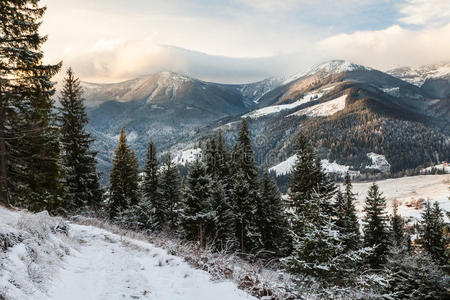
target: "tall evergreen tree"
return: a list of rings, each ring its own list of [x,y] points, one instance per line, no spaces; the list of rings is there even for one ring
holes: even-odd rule
[[[178,171],[177,167],[173,161],[171,155],[169,154],[165,162],[161,176],[161,194],[162,200],[165,204],[164,210],[166,211],[166,216],[165,220],[170,229],[175,229],[178,225],[178,219],[181,209],[179,183],[178,175]]]
[[[235,232],[235,216],[233,212],[233,207],[230,198],[225,190],[223,182],[217,178],[213,178],[211,188],[211,203],[214,214],[214,225],[215,235],[214,240],[216,249],[221,250],[231,250],[235,249],[237,242]]]
[[[344,247],[348,250],[355,250],[359,248],[361,236],[360,235],[359,224],[354,205],[356,198],[352,190],[352,186],[350,177],[347,171],[344,182],[345,190],[343,196],[344,203],[343,212],[343,217],[341,231],[343,235],[343,239]]]
[[[433,208],[428,200],[427,200],[424,212],[422,213],[422,217],[420,235],[420,240],[421,238],[423,248],[429,253],[434,260],[440,264],[449,264],[448,259],[445,252],[445,242],[443,229],[444,227],[443,214],[438,202],[434,202]]]
[[[109,205],[109,215],[111,219],[116,219],[121,215],[119,214],[133,206],[138,204],[139,197],[138,184],[138,163],[133,151],[127,144],[124,129],[122,128],[120,132],[119,143],[114,153],[113,162],[113,167],[110,174]]]
[[[236,170],[234,170],[233,199],[235,214],[237,218],[236,227],[239,246],[242,252],[256,251],[262,246],[260,233],[258,229],[257,218],[256,214],[261,201],[259,193],[259,182],[257,170],[255,166],[254,153],[253,153],[247,121],[243,119],[240,131],[238,135],[237,145],[235,149]]]
[[[207,172],[207,167],[197,158],[190,167],[184,194],[183,208],[180,218],[180,223],[183,229],[183,232],[186,238],[199,241],[200,247],[204,247],[208,239],[212,237],[214,215],[211,200],[211,184],[212,178]]]
[[[142,193],[148,205],[148,209],[150,209],[149,214],[152,230],[161,230],[164,225],[166,221],[167,206],[164,200],[161,195],[160,187],[159,174],[158,167],[159,169],[159,162],[157,158],[157,151],[153,141],[150,140],[147,151],[146,160],[145,166],[143,172]]]
[[[51,97],[54,93],[54,88],[51,79],[60,69],[60,65],[46,65],[42,63],[43,54],[41,47],[46,40],[46,36],[41,36],[38,31],[46,7],[39,7],[39,0],[26,0],[20,1],[6,0],[0,2],[0,66],[0,202],[8,203],[10,193],[14,197],[13,202],[17,205],[23,205],[33,210],[39,210],[46,209],[54,212],[62,205],[62,191],[58,137],[58,130],[55,123],[54,104]]]
[[[369,258],[369,262],[372,267],[378,269],[385,263],[388,252],[388,248],[390,244],[388,220],[386,214],[386,201],[379,189],[377,184],[373,183],[370,187],[365,202],[365,216],[363,220],[364,228],[363,227],[364,235],[364,243],[366,247],[376,247],[373,253]]]
[[[61,107],[59,108],[60,114],[59,119],[61,131],[60,140],[62,147],[62,160],[65,178],[65,186],[67,190],[65,206],[70,210],[75,211],[80,210],[88,206],[93,207],[98,205],[101,201],[102,193],[99,184],[98,175],[96,172],[96,161],[95,156],[98,153],[89,149],[93,141],[90,134],[86,133],[84,126],[88,123],[88,119],[85,109],[84,100],[82,96],[82,89],[78,78],[75,78],[71,68],[69,68],[63,84],[60,100]]]
[[[259,225],[264,249],[272,251],[278,255],[284,254],[287,249],[287,223],[284,204],[283,204],[280,193],[276,184],[269,176],[267,172],[264,172],[261,187],[261,200],[260,205],[258,208],[257,215],[258,225]]]

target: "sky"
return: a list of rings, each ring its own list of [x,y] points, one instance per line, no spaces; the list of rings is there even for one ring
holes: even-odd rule
[[[41,34],[48,35],[48,40],[43,48],[46,62],[63,61],[65,67],[71,66],[82,80],[94,82],[116,82],[164,70],[173,71],[204,80],[228,83],[252,82],[271,76],[286,76],[306,71],[314,65],[330,59],[344,59],[383,70],[406,65],[420,65],[450,61],[450,0],[214,0],[41,0],[41,4],[48,6],[41,28]]]

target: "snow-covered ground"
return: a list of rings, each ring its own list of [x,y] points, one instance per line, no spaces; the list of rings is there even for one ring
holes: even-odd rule
[[[433,169],[441,171],[444,171],[444,173],[450,173],[450,166],[447,162],[446,164],[440,164],[426,168],[422,171],[425,172],[431,172]]]
[[[394,200],[398,202],[399,206],[398,210],[400,215],[404,217],[410,217],[416,220],[420,218],[422,208],[418,209],[415,206],[407,207],[413,202],[421,199],[439,202],[441,207],[444,211],[450,211],[450,175],[422,175],[382,180],[376,182],[386,198],[388,209],[391,213]],[[364,183],[353,183],[353,192],[357,194],[358,201],[355,206],[360,213],[368,190],[372,182],[366,182]],[[445,216],[445,220],[449,222],[448,216]]]
[[[303,96],[302,98],[292,103],[288,104],[274,105],[255,110],[242,116],[242,118],[249,118],[256,119],[268,115],[280,112],[281,111],[295,108],[303,104],[307,103],[311,101],[316,100],[323,96],[325,92],[327,92],[334,87],[329,87],[319,91],[315,91]]]
[[[297,156],[293,155],[288,158],[280,163],[270,168],[269,167],[269,171],[274,171],[278,175],[285,175],[291,173],[293,165],[295,164]],[[322,167],[327,173],[333,173],[343,175],[349,170],[349,166],[341,165],[335,162],[330,162],[326,159],[322,160],[321,159]],[[355,171],[349,171],[355,175],[359,174],[359,172]]]
[[[327,116],[332,115],[337,112],[343,110],[345,107],[345,103],[347,96],[346,94],[335,99],[306,108],[300,110],[287,116],[287,117],[292,116],[296,116],[305,115],[313,117],[322,116]]]
[[[201,155],[202,149],[200,148],[192,148],[194,149],[189,149],[178,151],[174,156],[172,160],[175,164],[181,165],[185,165],[189,163],[194,161],[197,157]]]
[[[0,207],[0,237],[5,241],[5,234],[13,234],[20,238],[4,251],[0,250],[1,267],[0,272],[0,299],[35,300],[44,300],[125,299],[184,300],[194,299],[199,300],[230,300],[257,299],[238,289],[232,281],[211,281],[209,274],[204,271],[194,269],[180,258],[169,254],[165,251],[147,242],[124,237],[96,227],[70,224],[68,235],[56,230],[62,219],[51,218],[45,213],[35,215],[23,212],[13,211]]]

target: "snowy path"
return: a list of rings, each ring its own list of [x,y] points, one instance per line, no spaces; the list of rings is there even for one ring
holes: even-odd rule
[[[229,281],[221,282],[212,282],[206,272],[194,269],[184,262],[181,258],[169,255],[163,250],[145,242],[122,237],[94,227],[77,225],[71,225],[71,234],[82,242],[79,251],[74,250],[71,255],[67,256],[61,270],[55,275],[47,293],[49,297],[37,298],[32,299],[77,300],[149,299],[156,300],[188,300],[192,299],[201,300],[227,300],[256,299],[237,289],[235,284]]]

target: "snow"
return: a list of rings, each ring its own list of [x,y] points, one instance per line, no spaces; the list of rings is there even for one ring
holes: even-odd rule
[[[192,149],[182,150],[177,152],[173,158],[172,161],[176,164],[181,165],[185,165],[188,163],[192,162],[202,153],[202,149],[200,148],[194,148]]]
[[[293,155],[288,158],[280,163],[270,168],[269,167],[269,171],[274,171],[278,177],[280,175],[285,175],[291,173],[293,167],[296,161],[297,157],[296,155]],[[322,167],[327,173],[333,173],[343,175],[348,171],[354,175],[356,175],[360,172],[354,171],[350,171],[349,166],[341,165],[335,162],[330,162],[326,159],[322,160],[321,159]]]
[[[386,159],[384,155],[382,155],[371,152],[372,153],[367,153],[367,157],[371,159],[372,161],[372,165],[368,166],[365,167],[368,169],[374,169],[378,170],[382,172],[389,172],[390,170],[391,165],[389,163]]]
[[[416,67],[402,67],[391,70],[390,69],[387,73],[406,81],[419,87],[423,85],[426,80],[432,78],[445,78],[450,76],[450,63],[445,63],[443,64],[433,64]]]
[[[449,198],[450,194],[449,188],[450,184],[450,175],[443,175],[425,175],[406,177],[376,181],[381,191],[387,200],[387,209],[391,214],[394,200],[399,204],[398,210],[400,215],[412,220],[419,220],[423,207],[419,209],[407,206],[411,201],[421,199],[440,202],[439,203],[444,212],[446,222],[450,221],[444,211],[450,211],[450,202]],[[360,214],[369,188],[372,182],[364,182],[362,183],[353,183],[353,192],[357,194],[356,208]]]
[[[40,242],[48,248],[38,248],[37,243],[31,248],[24,242],[16,245],[1,254],[0,285],[0,298],[25,300],[29,299],[38,300],[121,299],[188,300],[192,299],[201,300],[257,299],[238,289],[232,281],[212,281],[207,272],[195,269],[179,257],[169,255],[166,251],[147,242],[118,235],[96,227],[73,224],[69,224],[69,236],[45,230],[46,235],[40,237]],[[20,228],[20,224],[24,221],[39,228],[51,227],[55,221],[47,215],[44,217],[22,212],[13,212],[0,207],[0,228]],[[60,257],[51,247],[62,247],[67,250]],[[32,256],[39,263],[34,271],[29,269]],[[45,277],[37,281],[31,274],[41,274]],[[28,239],[39,239],[36,235]],[[39,222],[50,223],[44,226]],[[23,234],[27,235],[27,231],[23,230]]]
[[[425,168],[422,172],[431,172],[433,169],[441,171],[444,171],[444,173],[450,173],[450,165],[447,163],[444,163],[440,164]]]
[[[287,116],[288,117],[293,116],[297,116],[306,115],[311,117],[328,116],[332,115],[344,109],[347,96],[346,94],[335,99],[309,107],[300,110]]]
[[[270,106],[255,110],[242,116],[242,118],[250,118],[255,119],[272,114],[277,113],[281,111],[295,108],[303,104],[307,103],[311,101],[316,100],[323,96],[325,92],[329,90],[334,87],[329,87],[320,91],[315,91],[303,96],[302,98],[292,103],[288,104],[276,105]]]
[[[333,60],[331,61],[325,62],[316,66],[312,68],[313,69],[306,74],[308,75],[312,75],[319,72],[322,72],[330,74],[336,74],[344,72],[361,71],[370,71],[374,69],[367,67],[348,61],[342,60]]]
[[[400,96],[400,92],[399,94],[400,88],[398,87],[391,87],[389,88],[381,88],[382,91],[387,94],[391,96],[398,97]]]

